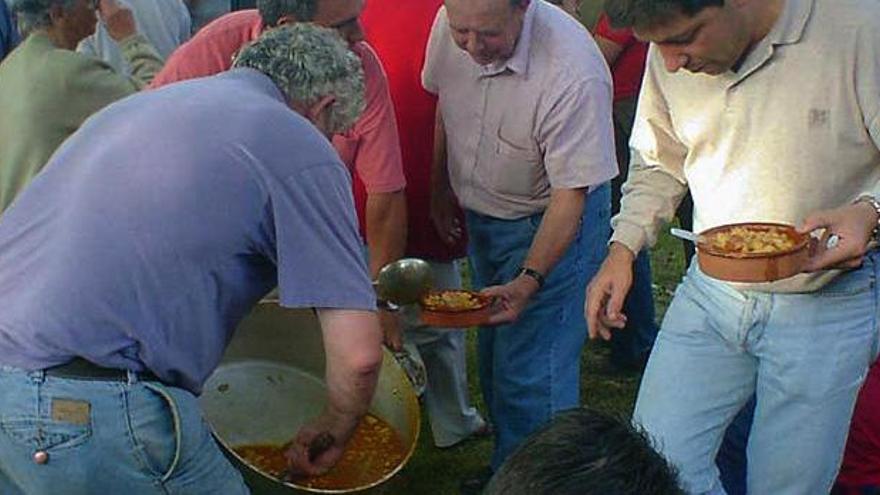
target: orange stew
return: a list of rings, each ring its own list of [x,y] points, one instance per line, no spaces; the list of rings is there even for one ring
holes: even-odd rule
[[[372,415],[366,415],[358,426],[341,459],[330,471],[320,476],[297,479],[295,483],[300,486],[322,489],[347,489],[360,487],[371,484],[383,478],[403,461],[407,451],[401,438],[388,423]],[[283,447],[275,445],[242,445],[234,448],[235,452],[260,470],[279,479],[288,467]]]
[[[714,249],[722,252],[742,254],[766,254],[790,250],[796,245],[796,241],[789,232],[790,228],[778,226],[735,226],[728,229],[723,229],[708,236],[708,243]]]
[[[477,310],[486,307],[490,302],[488,298],[478,293],[464,290],[442,290],[444,291],[430,292],[424,296],[421,301],[423,308],[430,311],[449,312],[460,312]]]

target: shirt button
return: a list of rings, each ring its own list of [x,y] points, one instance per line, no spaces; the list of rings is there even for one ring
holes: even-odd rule
[[[37,464],[42,465],[47,463],[49,459],[49,454],[45,451],[41,451],[34,452],[33,457],[33,461]]]

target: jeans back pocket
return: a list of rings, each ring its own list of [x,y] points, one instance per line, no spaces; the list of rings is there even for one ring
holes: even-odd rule
[[[7,410],[0,419],[0,429],[15,443],[37,450],[56,450],[74,447],[86,441],[91,435],[90,403],[83,401],[61,398],[46,398],[47,403],[43,411],[39,410],[37,401],[33,401],[34,408]]]

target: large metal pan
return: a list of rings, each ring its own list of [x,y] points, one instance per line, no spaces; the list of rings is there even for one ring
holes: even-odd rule
[[[253,311],[239,326],[225,354],[221,364],[207,382],[200,400],[205,415],[227,455],[241,472],[255,495],[266,495],[302,493],[350,493],[373,487],[389,479],[403,467],[414,451],[419,434],[420,416],[418,401],[405,374],[391,354],[386,351],[375,396],[369,412],[391,424],[408,448],[407,454],[399,466],[385,477],[355,489],[343,490],[328,490],[307,488],[280,482],[256,470],[231,450],[234,446],[250,444],[282,444],[294,437],[299,427],[321,411],[325,403],[326,393],[323,381],[325,362],[321,333],[317,318],[311,310],[292,310],[283,308],[274,303],[265,302],[257,305]]]

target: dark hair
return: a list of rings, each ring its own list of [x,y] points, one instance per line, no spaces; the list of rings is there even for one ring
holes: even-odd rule
[[[695,15],[705,8],[723,6],[725,0],[605,0],[604,11],[608,16],[612,26],[616,28],[633,27],[640,28],[664,21],[675,14],[683,14],[690,17]]]
[[[549,424],[526,439],[503,464],[489,483],[484,495],[685,495],[679,485],[676,472],[662,456],[654,451],[644,433],[632,427],[630,423],[593,410],[579,408],[561,413]]]
[[[280,18],[287,15],[292,15],[300,22],[308,22],[313,20],[316,14],[319,0],[257,0],[256,5],[265,26],[273,27],[276,26]]]
[[[50,9],[56,5],[61,6],[65,11],[69,11],[75,4],[75,0],[13,0],[9,5],[11,11],[17,19],[17,26],[20,34],[25,37],[35,30],[51,26]]]

